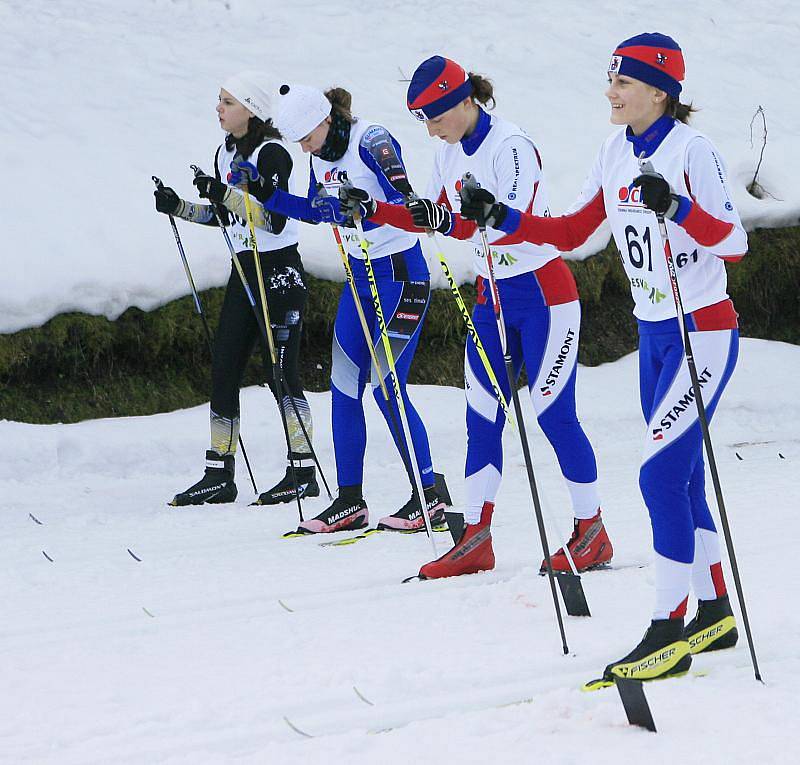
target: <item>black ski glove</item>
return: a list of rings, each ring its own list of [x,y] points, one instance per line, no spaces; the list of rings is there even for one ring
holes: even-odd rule
[[[226,194],[228,190],[228,186],[215,178],[204,173],[200,173],[194,177],[193,183],[197,189],[200,197],[211,200],[216,203],[223,203]]]
[[[657,215],[661,215],[669,219],[673,218],[677,212],[680,204],[680,198],[672,190],[669,184],[663,176],[649,168],[643,168],[644,172],[632,181],[632,186],[641,188],[641,200],[643,204]]]
[[[376,202],[367,191],[353,186],[350,181],[345,181],[339,188],[338,193],[341,213],[347,217],[352,219],[355,214],[360,214],[362,219],[368,219],[376,212],[377,206]]]
[[[459,192],[461,200],[461,216],[466,219],[476,221],[479,225],[483,224],[490,228],[498,228],[505,219],[508,212],[508,207],[501,203],[497,203],[492,193],[485,189],[465,183]]]
[[[415,226],[425,229],[438,231],[446,235],[451,230],[452,224],[452,215],[450,210],[446,206],[435,203],[427,199],[415,198],[407,201],[405,205],[411,214]]]
[[[172,188],[164,186],[159,186],[154,193],[156,210],[161,213],[172,215],[176,214],[181,207],[182,201]]]

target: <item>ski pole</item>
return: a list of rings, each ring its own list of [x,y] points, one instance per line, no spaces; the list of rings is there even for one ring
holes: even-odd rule
[[[424,493],[417,459],[411,435],[393,354],[373,268],[369,252],[369,246],[366,240],[360,214],[356,212],[353,217],[365,263],[365,267],[384,349],[392,379],[393,388],[398,407],[399,414],[408,451],[414,480],[414,484],[418,497],[425,525],[433,550],[434,558],[438,558],[438,553],[429,516],[426,511]]]
[[[432,230],[426,229],[426,233],[433,246],[442,269],[448,282],[449,287],[466,326],[468,334],[472,340],[486,372],[496,398],[503,411],[508,422],[516,429],[516,424],[512,416],[486,352],[453,276],[448,263],[439,245],[435,234]]]
[[[213,344],[211,332],[193,278],[177,227],[173,214],[168,214],[169,219],[183,266],[187,277],[197,313],[201,319],[210,355],[213,355]],[[239,433],[238,440],[255,494],[259,494],[256,483],[241,435]],[[152,179],[158,189],[163,188],[163,181],[152,175]]]
[[[259,310],[240,261],[221,218],[220,207],[217,203],[212,203],[212,209],[232,259],[264,340],[267,344],[267,333],[264,327],[262,314]],[[284,388],[283,392],[290,402],[295,415],[315,465],[318,470],[329,500],[333,499],[329,486],[310,437],[300,415],[293,397],[283,379],[281,378]],[[196,165],[190,165],[196,177],[204,172]],[[297,485],[293,462],[290,457],[290,467],[295,484]],[[287,449],[291,454],[291,448],[287,439]],[[282,415],[286,419],[281,404],[279,403]],[[288,425],[284,428],[288,433]]]
[[[711,439],[708,419],[702,395],[689,333],[685,318],[678,280],[667,229],[663,214],[656,214],[665,257],[680,330],[703,439],[711,473],[722,527],[746,635],[755,677],[758,681],[763,682],[758,664],[732,537]],[[641,172],[655,172],[651,162],[640,162]]]
[[[494,272],[493,258],[487,236],[485,222],[482,217],[477,221],[484,255],[486,260],[495,316],[507,375],[516,415],[519,422],[518,428],[541,542],[562,643],[563,652],[565,655],[569,653],[560,606],[558,599],[541,506],[532,465],[532,460],[513,368],[513,363],[507,340],[507,336],[498,287]],[[462,180],[463,185],[475,187],[476,183],[472,175],[468,172]]]

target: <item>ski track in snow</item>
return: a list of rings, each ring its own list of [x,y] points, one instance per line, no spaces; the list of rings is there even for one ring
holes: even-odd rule
[[[426,536],[381,534],[350,547],[319,547],[319,538],[280,539],[297,522],[296,507],[253,509],[245,470],[239,468],[240,499],[232,506],[173,509],[165,502],[200,476],[207,429],[207,406],[149,417],[42,426],[0,421],[6,457],[0,467],[3,531],[0,541],[0,678],[0,762],[289,763],[586,762],[786,762],[793,742],[795,688],[800,675],[795,564],[799,404],[794,393],[800,370],[800,349],[780,343],[743,340],[740,363],[711,427],[765,685],[754,682],[743,634],[737,650],[697,658],[693,667],[710,673],[646,686],[659,734],[629,728],[615,689],[584,695],[577,687],[635,644],[646,627],[653,596],[649,527],[636,482],[643,427],[637,401],[635,356],[579,372],[578,396],[580,416],[597,451],[605,517],[616,550],[615,569],[583,575],[592,619],[565,618],[570,655],[562,656],[547,579],[537,576],[540,550],[517,436],[506,431],[506,473],[493,526],[498,568],[490,573],[438,582],[399,583],[431,556]],[[456,505],[461,499],[465,439],[461,390],[415,386],[411,394],[427,422],[437,467],[445,471]],[[367,402],[369,437],[365,491],[373,523],[407,499],[406,481],[374,402]],[[276,407],[265,389],[243,391],[243,428],[260,488],[281,474],[283,450]],[[551,451],[533,422],[529,399],[523,397],[537,476],[545,505],[566,535],[571,521],[566,495]],[[328,394],[310,394],[318,449],[329,479],[334,481]],[[304,504],[309,515],[326,506],[322,497]],[[442,552],[449,535],[435,535]],[[283,719],[312,736],[304,739]],[[763,368],[776,375],[766,384]]]
[[[800,208],[800,106],[791,95],[796,87],[793,63],[800,18],[796,0],[772,0],[766,13],[750,0],[706,0],[702,3],[641,1],[624,8],[610,0],[506,1],[500,14],[473,0],[407,0],[345,10],[319,0],[283,4],[258,0],[150,0],[138,3],[109,0],[5,0],[0,6],[0,66],[6,74],[0,135],[10,149],[3,158],[11,181],[0,189],[4,241],[10,260],[0,290],[0,333],[39,325],[58,313],[76,310],[115,318],[131,305],[149,310],[190,292],[166,218],[153,210],[153,173],[185,198],[195,200],[190,163],[209,171],[221,135],[214,111],[221,81],[241,69],[264,68],[276,83],[295,81],[325,88],[338,83],[353,92],[355,114],[387,125],[400,142],[412,184],[424,194],[437,144],[405,108],[406,81],[420,61],[438,52],[494,79],[499,114],[528,130],[542,153],[553,213],[563,212],[574,202],[603,140],[610,132],[604,79],[611,52],[620,41],[645,30],[661,30],[677,38],[688,62],[684,98],[700,107],[692,123],[710,136],[727,162],[732,194],[747,228],[796,224]],[[178,222],[198,288],[224,285],[230,270],[228,253],[218,231]],[[334,241],[327,226],[301,226],[300,248],[307,271],[319,277],[345,281]],[[472,248],[442,237],[442,246],[458,282],[471,281]],[[759,201],[746,192],[760,158],[763,132],[760,119],[750,124],[759,104],[765,109],[769,135],[758,180],[770,194]],[[293,147],[296,191],[307,190],[307,158]],[[601,250],[610,236],[606,225],[571,258]],[[434,286],[447,286],[435,257],[430,255]],[[52,192],[44,203],[26,204],[19,200],[41,199],[43,178]]]

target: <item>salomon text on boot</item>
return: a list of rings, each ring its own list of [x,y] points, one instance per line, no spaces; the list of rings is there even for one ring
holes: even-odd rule
[[[298,494],[300,499],[316,497],[321,493],[316,478],[316,469],[313,465],[308,467],[301,467],[288,465],[285,476],[274,486],[260,495],[253,505],[273,505],[294,502]]]
[[[206,468],[203,478],[184,492],[177,494],[169,504],[173,506],[181,506],[198,505],[206,503],[229,503],[235,501],[238,493],[234,480],[234,454],[222,455],[209,449],[206,453]]]

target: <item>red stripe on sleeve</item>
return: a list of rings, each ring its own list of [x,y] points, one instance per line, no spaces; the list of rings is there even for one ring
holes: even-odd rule
[[[578,211],[569,215],[554,217],[544,217],[522,214],[519,227],[512,236],[520,237],[521,241],[527,241],[537,244],[552,244],[562,251],[572,250],[584,243],[606,218],[602,188],[597,191],[594,198]]]
[[[421,230],[415,226],[410,212],[402,205],[392,204],[380,201],[376,201],[376,212],[368,218],[371,222],[383,225],[387,225],[404,230],[414,232],[418,232]]]
[[[509,234],[492,243],[493,246],[505,246],[524,242],[525,240],[517,234]],[[524,212],[527,214],[531,214],[539,184],[539,180],[534,183],[533,193],[530,202]]]
[[[716,218],[705,211],[694,201],[688,214],[681,225],[688,234],[699,244],[705,247],[710,247],[720,244],[734,229],[734,225]],[[744,256],[733,256],[740,258]]]

